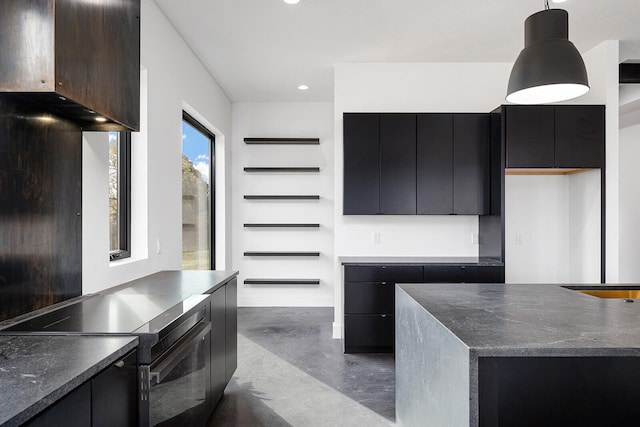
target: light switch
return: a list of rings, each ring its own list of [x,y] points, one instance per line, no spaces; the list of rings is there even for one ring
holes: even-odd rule
[[[380,233],[378,232],[372,232],[371,237],[371,243],[374,244],[379,244],[380,242]]]
[[[515,242],[516,245],[524,245],[524,241],[523,234],[521,233],[516,233],[515,238],[516,241]]]

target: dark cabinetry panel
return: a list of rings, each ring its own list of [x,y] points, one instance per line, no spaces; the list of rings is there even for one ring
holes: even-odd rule
[[[30,421],[24,424],[27,427],[45,427],[58,426],[81,427],[86,427],[91,425],[91,386],[90,382],[86,382]]]
[[[371,314],[367,315],[345,315],[345,352],[392,352],[394,345],[394,316],[387,314]]]
[[[346,353],[363,352],[393,352],[394,344],[395,283],[504,283],[504,266],[498,265],[460,264],[450,263],[448,264],[418,264],[408,265],[396,264],[344,265],[344,272],[344,325],[345,329],[344,344]]]
[[[453,158],[454,162],[453,167],[453,212],[457,214],[470,215],[481,215],[488,212],[489,196],[489,141],[490,135],[489,114],[453,114],[453,121]]]
[[[417,214],[450,214],[454,212],[453,201],[453,114],[437,114],[417,114]]]
[[[23,93],[49,111],[76,119],[84,128],[109,129],[109,123],[99,124],[94,120],[94,111],[112,120],[116,130],[122,125],[131,130],[139,129],[140,11],[140,0],[79,1],[75,0],[39,0],[26,2],[21,0],[3,0],[0,4],[0,50],[5,53],[0,58],[0,91]],[[38,17],[29,20],[25,16]]]
[[[128,426],[133,427],[138,425],[137,384],[137,354],[134,350],[91,380],[91,389],[92,427]]]
[[[237,368],[237,280],[235,277],[225,285],[225,289],[226,307],[225,314],[226,344],[225,348],[226,356],[226,384],[230,381],[232,376]]]
[[[555,167],[562,167],[598,168],[604,166],[605,150],[605,115],[604,106],[591,105],[562,106],[555,107]]]
[[[506,168],[597,168],[604,167],[605,145],[605,118],[604,105],[560,105],[558,106],[505,106]]]
[[[226,312],[225,308],[226,302],[225,293],[225,289],[223,286],[211,294],[210,305],[211,303],[211,339],[210,343],[211,347],[211,399],[213,407],[209,408],[211,412],[222,396],[227,383],[226,378],[226,356],[225,352],[226,342]]]
[[[343,214],[378,214],[380,207],[380,143],[379,118],[378,114],[351,113],[343,115],[344,155],[344,203]]]
[[[416,214],[416,116],[412,114],[380,114],[380,214]]]
[[[508,106],[505,111],[506,129],[506,149],[507,163],[506,168],[531,168],[535,167],[548,168],[554,167],[554,106]]]

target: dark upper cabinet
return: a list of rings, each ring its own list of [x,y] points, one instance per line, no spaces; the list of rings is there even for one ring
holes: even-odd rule
[[[506,168],[598,168],[604,166],[605,150],[605,120],[604,105],[560,105],[556,106],[506,106],[505,111]]]
[[[454,212],[453,203],[453,114],[417,114],[417,214],[450,214]]]
[[[1,0],[0,5],[0,74],[0,92],[18,93],[50,112],[71,118],[87,130],[139,130],[140,57],[140,0],[114,0],[92,1],[62,0]],[[108,120],[103,123],[95,121],[97,114]]]
[[[604,166],[605,152],[605,113],[604,106],[598,105],[577,105],[573,106],[556,106],[555,111],[555,167],[565,167],[598,168]]]
[[[417,214],[453,214],[482,215],[488,211],[489,173],[489,143],[490,137],[489,114],[418,114],[417,133]]]
[[[490,118],[489,114],[453,114],[453,162],[453,210],[454,214],[471,215],[483,215],[489,211],[489,180]]]
[[[505,110],[505,124],[507,168],[549,168],[554,167],[554,106],[508,106]]]
[[[343,115],[344,157],[344,176],[343,213],[354,215],[378,214],[380,207],[380,136],[379,115],[363,113],[347,113]]]
[[[416,214],[416,114],[380,114],[380,214]]]

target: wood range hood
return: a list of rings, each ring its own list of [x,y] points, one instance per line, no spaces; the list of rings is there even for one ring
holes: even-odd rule
[[[45,112],[64,117],[76,123],[84,130],[139,130],[140,56],[140,0],[111,0],[91,1],[69,0],[1,0],[0,5],[0,92],[5,97],[14,97],[32,103]]]

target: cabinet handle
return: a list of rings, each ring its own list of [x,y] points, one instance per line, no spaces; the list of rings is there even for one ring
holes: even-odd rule
[[[381,316],[382,318],[386,318],[388,316],[386,314],[382,314]]]
[[[386,285],[389,283],[385,281],[384,282],[380,282],[381,285]]]
[[[122,360],[120,360],[114,363],[114,367],[121,368],[125,366],[125,362]]]

